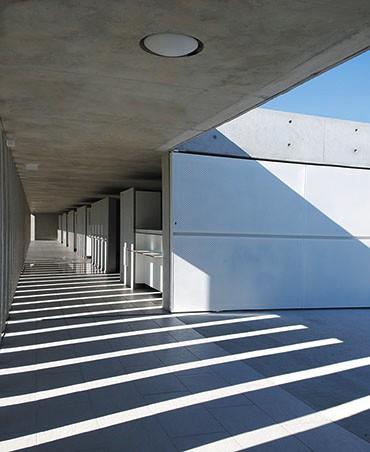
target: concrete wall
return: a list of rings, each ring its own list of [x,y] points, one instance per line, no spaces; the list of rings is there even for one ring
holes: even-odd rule
[[[67,215],[68,229],[68,246],[72,251],[76,251],[76,214],[75,210],[70,210]]]
[[[135,228],[138,229],[161,230],[162,226],[162,210],[161,205],[162,201],[161,192],[159,191],[151,191],[135,190]]]
[[[68,218],[67,213],[63,213],[62,216],[62,243],[65,245],[63,246],[68,246]]]
[[[370,124],[313,116],[290,113],[257,108],[217,128],[203,134],[179,146],[179,150],[213,154],[297,162],[306,162],[370,168]]]
[[[58,224],[57,239],[59,243],[63,243],[63,236],[62,219],[62,215],[58,215]]]
[[[119,200],[111,197],[107,197],[91,205],[91,232],[93,245],[92,250],[92,262],[95,267],[106,273],[112,273],[118,271],[119,265]]]
[[[41,214],[35,214],[35,240],[56,240],[58,236],[58,215],[53,213],[49,214],[39,213]]]
[[[161,209],[162,197],[160,191],[147,191],[130,188],[120,193],[120,269],[121,281],[129,287],[135,287],[135,282],[142,282],[146,275],[140,275],[138,281],[135,274],[137,266],[135,263],[136,259],[136,230],[161,230],[162,220],[162,214]],[[162,273],[159,269],[157,273]]]
[[[21,182],[18,175],[10,152],[7,148],[5,142],[5,138],[2,134],[0,138],[0,332],[3,332],[11,303],[24,262],[30,239],[30,212]]]
[[[91,207],[89,206],[88,205],[86,214],[87,220],[86,218],[87,224],[87,229],[86,248],[86,257],[91,258],[92,256],[92,239],[91,216]]]
[[[165,246],[165,276],[169,270],[170,280],[166,295],[167,307],[173,311],[194,311],[211,310],[340,307],[370,307],[370,170],[260,161],[172,153],[169,164],[164,165],[164,171],[169,173],[169,193],[163,197],[168,202],[165,210],[170,216],[163,233],[169,237]]]

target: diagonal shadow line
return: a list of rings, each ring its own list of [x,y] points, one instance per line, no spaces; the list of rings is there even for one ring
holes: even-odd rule
[[[0,398],[0,407],[13,406],[18,404],[29,403],[70,394],[87,391],[125,383],[169,374],[179,372],[232,363],[256,358],[269,356],[333,345],[342,344],[341,340],[334,338],[316,340],[259,350],[255,350],[241,353],[189,362],[180,364],[165,366],[148,370],[135,372],[117,376],[100,379],[41,391],[14,396]]]
[[[68,287],[66,287],[66,284],[63,284],[63,289],[66,290],[85,289],[98,288],[96,289],[107,287],[120,286],[128,290],[131,288],[125,288],[124,284],[119,282],[112,282],[108,284],[105,282],[103,282],[99,284],[97,283],[86,286]],[[23,289],[19,290],[19,289],[16,290],[16,294],[28,292],[38,293],[39,292],[46,292],[60,290],[62,289],[58,287],[49,287],[51,288],[33,289],[35,288],[29,289]],[[53,295],[53,293],[50,294]]]
[[[121,284],[117,277],[117,280],[107,281],[85,281],[81,282],[81,281],[70,282],[50,283],[35,284],[26,285],[18,284],[17,292],[28,292],[40,290],[58,290],[61,288],[74,289],[76,285],[78,289],[80,284],[91,284],[88,286],[82,286],[85,287],[98,287],[111,286],[109,285]],[[34,287],[44,287],[44,289],[34,289]]]
[[[147,329],[107,334],[101,334],[97,336],[93,336],[74,339],[63,340],[59,341],[44,343],[23,346],[11,347],[4,347],[0,350],[0,354],[21,351],[34,350],[38,349],[49,348],[67,345],[95,342],[104,340],[153,334],[175,331],[180,331],[197,328],[204,328],[222,325],[226,325],[238,323],[243,323],[258,320],[272,319],[270,315],[260,316],[236,319],[232,319],[228,321],[201,322],[193,324],[187,324],[164,327],[159,327]],[[274,332],[276,328],[263,330],[258,331],[270,331]]]
[[[322,410],[302,416],[278,423],[250,431],[235,435],[194,448],[187,449],[187,452],[202,452],[213,450],[235,450],[235,441],[240,445],[240,450],[244,450],[265,444],[325,426],[359,414],[370,409],[370,394],[369,395]],[[368,448],[369,444],[360,438],[356,437],[359,442],[363,444],[364,447]]]
[[[10,318],[13,318],[18,315],[34,313],[36,314],[39,312],[48,312],[56,310],[60,310],[64,311],[70,309],[81,309],[98,306],[104,306],[118,304],[126,305],[146,302],[149,301],[154,302],[158,301],[162,301],[162,297],[155,297],[139,299],[135,299],[129,300],[123,297],[122,299],[118,300],[111,300],[100,302],[79,304],[77,305],[72,305],[68,306],[64,305],[44,308],[35,309],[19,310],[14,310],[10,312]]]
[[[10,312],[11,316],[13,314],[29,313],[33,312],[35,313],[45,311],[51,311],[61,309],[69,309],[79,307],[83,307],[99,305],[112,304],[121,302],[132,301],[132,302],[154,300],[159,298],[155,296],[161,295],[161,292],[157,291],[158,292],[150,292],[138,293],[134,296],[140,296],[145,295],[149,296],[151,295],[154,297],[145,299],[131,298],[127,298],[134,295],[123,294],[103,295],[96,296],[76,297],[64,299],[46,300],[44,301],[27,303],[27,305],[55,303],[61,303],[64,301],[70,302],[71,301],[88,300],[92,300],[96,299],[96,301],[91,303],[82,302],[84,303],[76,305],[63,304],[59,304],[59,306],[52,306],[42,307],[36,306],[35,308],[21,309],[12,309]],[[121,297],[121,300],[115,300],[107,301],[106,299],[118,298]],[[19,306],[24,304],[22,302],[16,305]],[[98,301],[102,299],[105,301]]]
[[[65,276],[57,273],[52,277],[43,278],[41,277],[34,277],[36,278],[28,277],[24,278],[21,276],[18,282],[18,286],[26,286],[36,284],[62,283],[70,283],[76,282],[87,283],[91,281],[106,281],[106,282],[119,280],[120,276],[116,275],[111,276],[108,274],[88,274],[88,273],[78,275],[76,274],[73,276]]]
[[[73,325],[67,325],[31,330],[16,332],[7,332],[6,337],[22,336],[30,334],[36,334],[66,330],[70,330],[100,326],[117,324],[130,323],[141,321],[164,319],[169,318],[175,319],[178,317],[187,317],[191,316],[196,317],[193,313],[183,313],[181,314],[164,314],[152,316],[145,316],[113,320],[92,322]],[[263,320],[280,318],[280,316],[275,314],[268,314],[264,315],[252,315],[248,317],[240,317],[228,319],[203,322],[201,322],[208,326],[223,325],[246,322],[256,320]],[[184,328],[188,325],[192,325],[193,329],[195,324],[199,326],[201,323],[199,322],[194,324],[184,324]],[[218,314],[211,315],[209,317],[218,317]]]
[[[98,361],[106,359],[149,353],[163,350],[167,350],[193,346],[218,342],[223,342],[243,338],[287,332],[308,329],[303,325],[295,325],[291,326],[275,328],[257,331],[241,333],[236,333],[225,335],[208,337],[199,339],[193,339],[184,341],[174,342],[157,345],[138,347],[135,348],[84,356],[76,358],[70,358],[42,363],[0,369],[0,375],[7,375],[19,373],[32,372],[40,370],[62,367],[71,365]]]
[[[9,452],[32,446],[50,443],[50,442],[60,440],[106,428],[174,411],[238,395],[315,378],[366,366],[370,366],[370,357],[358,359],[299,371],[256,380],[239,384],[227,386],[180,397],[166,401],[158,402],[85,420],[8,440],[2,442],[2,447]],[[370,396],[356,400],[361,401],[360,405],[355,403],[351,406],[351,402],[341,405],[342,418],[362,412],[370,408]],[[353,408],[346,411],[342,408]]]
[[[62,280],[68,281],[75,280],[109,279],[108,280],[112,279],[116,279],[121,276],[118,274],[91,273],[79,273],[63,274],[61,275],[58,271],[54,274],[48,275],[25,275],[27,276],[21,275],[18,283],[25,283],[40,282],[44,281],[49,282],[53,280],[59,281]]]
[[[352,272],[350,262],[360,262],[359,268],[368,268],[370,259],[369,249],[361,240],[361,236],[353,234],[318,207],[289,185],[280,174],[274,174],[274,169],[268,167],[269,163],[277,164],[298,165],[292,161],[274,162],[268,159],[249,158],[248,149],[238,145],[236,135],[233,142],[233,135],[227,133],[227,124],[217,129],[213,129],[193,139],[188,140],[178,147],[181,152],[199,155],[201,157],[221,156],[228,160],[235,156],[242,162],[249,161],[250,165],[254,165],[254,175],[264,189],[263,193],[266,199],[273,194],[277,194],[286,214],[281,221],[285,228],[283,239],[300,241],[303,252],[299,262],[302,268],[297,279],[301,278],[304,289],[297,289],[293,296],[294,302],[286,304],[286,287],[277,284],[274,293],[265,295],[268,300],[266,306],[257,301],[264,296],[263,284],[258,283],[262,276],[266,277],[266,267],[249,272],[251,276],[245,284],[249,284],[252,289],[246,294],[244,309],[252,308],[267,309],[276,308],[333,307],[359,307],[368,305],[368,293],[367,276],[365,272]],[[315,273],[315,265],[308,265],[308,251],[313,241],[319,237],[327,239],[350,239],[345,241],[349,247],[345,253],[336,256],[335,264],[323,267],[328,273],[328,278],[335,278],[329,269],[334,267],[344,275],[351,275],[350,281],[357,281],[348,284],[357,297],[357,303],[350,303],[343,299],[345,291],[337,289],[341,285],[334,282],[323,285],[318,284],[313,288],[315,282],[321,275]],[[224,269],[210,270],[210,263],[204,258],[205,250],[200,245],[190,252],[188,247],[178,247],[173,253],[209,276],[209,283],[208,306],[210,310],[221,310],[225,305],[218,282],[219,276]],[[316,290],[313,297],[321,299],[321,305],[306,305],[306,293],[307,275],[311,276],[311,291]],[[273,239],[273,231],[261,232],[262,225],[255,232],[252,225],[250,232],[261,239]],[[302,217],[302,225],[292,227],[291,238],[289,231],[297,216],[297,211]],[[210,237],[217,237],[218,233],[228,236],[232,235],[227,230],[207,233]],[[340,302],[327,306],[327,301],[333,293]],[[249,253],[241,245],[234,255],[238,253],[244,257]],[[241,306],[236,297],[233,305],[227,308],[232,309]],[[276,269],[270,270],[271,279],[277,278]],[[200,237],[204,231],[192,231],[193,236]],[[189,231],[178,232],[177,236],[185,236]],[[305,235],[307,226],[313,234]],[[311,167],[310,163],[299,162],[306,167]],[[246,258],[245,260],[253,269],[253,264]],[[184,200],[183,205],[189,204],[189,200]],[[296,301],[302,295],[302,302]],[[229,288],[233,285],[231,277]],[[252,293],[258,293],[254,299]],[[357,274],[362,276],[356,280]]]
[[[34,318],[30,318],[15,320],[9,319],[6,324],[17,324],[35,322],[52,320],[79,317],[83,318],[85,317],[118,314],[116,313],[123,314],[136,311],[147,310],[162,308],[162,304],[158,305],[152,304],[154,305],[135,308],[114,309],[97,311],[84,312],[76,313],[61,315],[40,317]]]
[[[16,295],[12,298],[14,299],[22,299],[37,298],[53,296],[69,295],[86,294],[90,293],[109,292],[119,291],[126,290],[133,290],[130,288],[119,287],[117,288],[112,288],[108,289],[79,291],[73,292],[64,292],[53,294],[46,294],[24,295]],[[27,301],[23,302],[21,303],[27,303],[25,302]],[[37,302],[36,300],[35,303]],[[31,303],[33,302],[28,302]]]
[[[91,299],[112,298],[121,296],[126,298],[134,296],[151,295],[151,294],[156,295],[160,294],[163,292],[151,290],[153,291],[145,291],[147,292],[126,293],[126,292],[114,294],[106,294],[108,295],[101,294],[96,296],[92,295],[75,297],[61,298],[31,301],[19,302],[13,303],[12,306],[22,306],[42,304],[46,304],[56,302],[73,301],[87,299]],[[116,289],[122,291],[127,290],[132,291],[131,287],[126,289]],[[74,295],[74,293],[67,293],[64,295]],[[97,293],[94,290],[93,293]],[[18,310],[14,310],[15,313]],[[53,296],[52,294],[48,296]]]

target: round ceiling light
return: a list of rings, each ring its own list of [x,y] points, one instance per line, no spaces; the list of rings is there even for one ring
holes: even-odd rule
[[[203,49],[203,43],[196,38],[187,35],[175,33],[155,33],[144,37],[140,42],[141,47],[148,52],[155,55],[170,58],[176,58],[190,56],[197,54]]]

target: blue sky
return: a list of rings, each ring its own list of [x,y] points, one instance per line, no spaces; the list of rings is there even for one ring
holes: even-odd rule
[[[370,50],[350,60],[345,63],[330,70],[290,91],[263,105],[263,108],[314,115],[325,116],[349,120],[365,122],[370,122]]]

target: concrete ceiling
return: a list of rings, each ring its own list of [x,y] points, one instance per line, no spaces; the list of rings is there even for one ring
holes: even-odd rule
[[[198,0],[127,1],[119,0],[2,0],[0,6],[0,113],[8,136],[17,140],[13,153],[32,212],[60,211],[85,201],[131,186],[152,188],[160,186],[160,160],[162,152],[263,102],[281,92],[366,48],[370,42],[370,0],[279,0]],[[183,32],[197,37],[204,42],[204,51],[195,56],[181,59],[166,59],[145,53],[139,46],[140,39],[147,34],[161,31]],[[26,170],[26,164],[38,164],[38,170]]]

